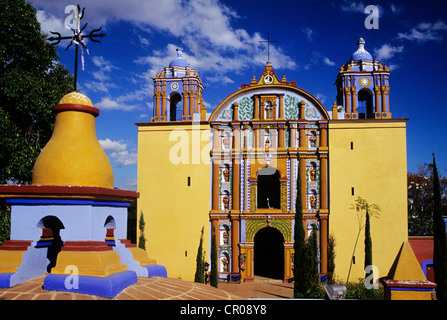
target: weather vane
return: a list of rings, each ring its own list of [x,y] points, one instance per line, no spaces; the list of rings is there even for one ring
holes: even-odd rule
[[[279,42],[276,40],[270,40],[269,37],[269,31],[268,34],[267,40],[259,41],[260,43],[267,42],[268,52],[268,62],[270,62],[270,43],[273,42]]]
[[[99,37],[103,37],[106,35],[102,33],[98,33],[101,29],[101,27],[97,29],[92,30],[87,36],[82,33],[86,27],[88,23],[86,23],[81,29],[81,20],[84,16],[85,8],[81,9],[80,4],[76,5],[78,6],[70,5],[65,8],[65,13],[73,12],[72,16],[73,22],[70,24],[68,21],[70,17],[69,15],[65,21],[65,27],[72,30],[74,36],[66,36],[62,37],[60,33],[49,31],[53,34],[58,36],[56,37],[49,37],[48,40],[53,41],[52,45],[56,45],[60,43],[61,40],[71,40],[65,50],[67,50],[74,42],[76,46],[75,55],[74,82],[74,90],[77,91],[77,77],[78,59],[78,55],[79,47],[81,47],[81,58],[82,68],[84,71],[84,62],[83,49],[85,49],[88,55],[89,52],[86,45],[84,39],[89,39],[94,42],[101,43],[100,41],[95,38]]]

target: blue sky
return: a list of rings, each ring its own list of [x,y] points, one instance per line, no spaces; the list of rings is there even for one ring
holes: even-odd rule
[[[297,86],[315,95],[329,111],[336,96],[335,80],[340,66],[350,59],[351,55],[357,48],[357,40],[361,35],[366,41],[365,49],[392,70],[390,81],[390,107],[393,118],[407,118],[407,146],[408,170],[416,172],[418,164],[431,163],[434,151],[441,174],[447,175],[446,125],[447,113],[447,2],[443,0],[415,1],[351,1],[251,0],[235,1],[201,0],[96,0],[74,2],[70,0],[30,0],[37,9],[43,32],[56,31],[69,36],[72,32],[63,26],[69,14],[64,12],[66,6],[79,4],[87,9],[81,24],[88,23],[85,34],[100,26],[106,35],[99,44],[87,41],[88,55],[84,50],[85,68],[78,70],[78,90],[87,95],[101,112],[97,120],[97,135],[113,166],[116,187],[135,190],[137,173],[137,122],[149,122],[152,114],[153,77],[176,57],[176,48],[180,46],[184,51],[184,56],[201,77],[205,87],[203,98],[209,112],[243,83],[249,83],[253,75],[259,77],[267,60],[267,44],[258,42],[266,39],[269,32],[270,39],[279,41],[270,45],[270,59],[278,76],[285,74],[288,81],[297,81]],[[65,50],[68,43],[62,43],[57,46],[60,60],[72,73],[74,68],[74,47]],[[367,29],[364,22],[368,15],[364,12],[367,5],[375,5],[379,8],[378,29]]]

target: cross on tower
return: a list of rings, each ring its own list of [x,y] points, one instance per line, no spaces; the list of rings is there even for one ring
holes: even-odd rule
[[[269,37],[269,31],[268,34],[267,40],[259,41],[260,43],[267,42],[268,48],[268,62],[270,62],[270,43],[273,42],[279,42],[276,40],[270,40]]]
[[[84,16],[85,8],[81,9],[78,3],[77,7],[72,6],[73,16],[73,22],[76,23],[76,28],[70,27],[73,33],[73,36],[66,36],[62,37],[60,33],[49,31],[53,34],[58,36],[56,37],[49,37],[48,40],[53,41],[52,45],[57,45],[62,40],[71,40],[69,44],[65,50],[67,50],[74,42],[76,46],[75,57],[74,82],[74,90],[77,91],[77,77],[78,55],[78,50],[80,44],[81,46],[81,52],[82,66],[83,64],[83,53],[82,48],[86,49],[88,54],[88,50],[83,40],[87,38],[94,42],[100,43],[101,42],[94,37],[103,37],[106,35],[102,33],[95,33],[100,31],[101,27],[97,29],[92,30],[89,35],[83,35],[82,32],[86,27],[88,23],[87,23],[80,29],[80,21]],[[67,7],[66,10],[67,13]]]

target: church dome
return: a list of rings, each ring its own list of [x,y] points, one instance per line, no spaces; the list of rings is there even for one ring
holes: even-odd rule
[[[358,47],[357,51],[355,51],[351,57],[351,60],[357,60],[366,59],[373,60],[372,56],[371,55],[368,51],[366,51],[364,47],[365,43],[365,39],[361,38],[357,41]]]
[[[171,67],[171,68],[175,66],[184,67],[188,67],[189,65],[189,64],[182,56],[182,49],[176,49],[177,53],[177,58],[170,62],[169,67]]]

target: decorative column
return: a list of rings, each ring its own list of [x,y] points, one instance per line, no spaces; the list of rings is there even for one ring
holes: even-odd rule
[[[352,112],[353,114],[357,113],[356,105],[357,99],[356,88],[357,87],[353,86],[351,88],[351,92],[352,108]]]
[[[238,102],[234,102],[233,105],[233,119],[234,121],[238,121],[239,120],[238,117],[238,108],[239,104]]]
[[[380,101],[380,87],[378,86],[374,86],[375,100],[375,113],[377,114],[381,112]]]
[[[240,134],[240,124],[233,124],[233,161],[232,165],[233,169],[232,184],[232,212],[239,212],[240,192]]]
[[[345,104],[345,111],[348,115],[349,114],[351,113],[350,100],[350,87],[346,87],[344,88]]]
[[[283,123],[279,123],[278,126],[278,148],[280,149],[284,149],[285,147],[285,124]]]
[[[305,101],[303,100],[302,99],[299,103],[299,115],[300,119],[305,119]]]
[[[327,164],[328,160],[327,158],[327,154],[323,154],[321,155],[320,156],[320,211],[323,213],[327,213],[328,207],[327,178],[327,169],[328,165]]]
[[[213,125],[212,129],[213,138],[212,161],[212,211],[219,211],[219,178],[220,170],[219,171],[220,164],[220,160],[219,162],[221,148],[220,147],[220,133],[218,125]]]
[[[189,114],[191,117],[194,113],[194,102],[193,91],[189,91]]]
[[[297,130],[296,123],[291,123],[290,126],[290,148],[293,149],[291,150],[296,149],[297,145],[296,146],[297,136]]]
[[[156,109],[155,116],[158,118],[159,118],[160,114],[160,94],[161,94],[160,92],[156,92],[155,94],[156,98]],[[160,119],[156,120],[158,121]]]
[[[325,274],[327,274],[327,253],[328,233],[328,229],[327,222],[328,218],[327,215],[325,216],[320,216],[320,273]]]
[[[255,95],[254,98],[255,99],[254,106],[254,116],[253,120],[257,120],[261,119],[259,117],[259,96]]]
[[[279,96],[279,120],[285,120],[284,111],[284,106],[283,99],[284,95],[282,94],[280,95]]]
[[[384,86],[381,87],[382,97],[382,112],[386,112],[387,111],[386,100],[386,94],[387,88]]]
[[[187,120],[188,110],[188,95],[187,91],[183,91],[183,115],[182,120],[186,121]]]
[[[305,158],[300,156],[299,159],[299,165],[301,184],[301,193],[303,212],[307,212],[307,194],[306,175],[306,163]]]
[[[166,119],[166,93],[164,90],[161,94],[162,98],[162,105],[161,112],[161,116],[164,117],[164,122]]]
[[[231,215],[231,225],[232,231],[231,229],[232,247],[232,274],[239,274],[239,215]]]
[[[299,126],[298,131],[299,129],[299,146],[298,150],[303,150],[307,149],[306,142],[305,125],[305,123],[299,123],[298,126]]]

